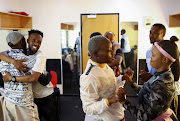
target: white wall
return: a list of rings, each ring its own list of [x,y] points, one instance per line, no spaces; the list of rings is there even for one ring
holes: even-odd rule
[[[18,11],[19,9],[19,0],[0,0],[0,11],[5,12],[14,11]]]
[[[41,30],[45,33],[43,44],[41,48],[47,55],[47,58],[61,58],[61,50],[60,45],[61,41],[60,28],[60,23],[67,22],[80,22],[80,14],[83,13],[120,13],[120,22],[126,22],[130,21],[136,22],[136,20],[139,24],[138,29],[139,27],[139,33],[138,37],[139,41],[138,45],[139,49],[139,58],[145,58],[145,53],[147,49],[151,46],[149,43],[149,29],[144,28],[144,16],[150,16],[154,19],[154,23],[158,22],[164,24],[168,28],[169,15],[172,14],[180,13],[180,0],[110,0],[54,0],[0,0],[0,11],[5,11],[13,9],[13,10],[26,11],[29,15],[33,17],[33,28]],[[180,30],[178,29],[167,29],[167,34],[164,39],[168,39],[172,34],[177,35],[180,39]]]
[[[14,11],[18,11],[19,9],[19,1],[17,0],[0,0],[0,11],[5,12]],[[6,50],[11,48],[7,45],[6,38],[7,34],[13,30],[0,30],[0,51],[5,51]]]

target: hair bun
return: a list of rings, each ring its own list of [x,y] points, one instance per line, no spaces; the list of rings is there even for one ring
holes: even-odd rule
[[[179,40],[176,36],[172,36],[170,39],[171,42],[174,42]]]

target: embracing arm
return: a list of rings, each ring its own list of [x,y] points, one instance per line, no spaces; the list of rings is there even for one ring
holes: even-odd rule
[[[19,82],[36,82],[40,76],[41,74],[41,73],[33,71],[33,74],[24,76],[16,76],[16,80]]]
[[[23,82],[36,82],[40,76],[43,71],[44,71],[46,62],[46,58],[44,57],[42,53],[38,54],[36,57],[36,61],[32,69],[33,71],[34,72],[30,75],[22,76],[16,76],[16,81]],[[12,78],[12,76],[7,72],[6,71],[6,75],[3,77],[4,81],[10,81]],[[42,79],[41,81],[43,81]]]
[[[49,84],[49,82],[50,82],[52,77],[50,73],[48,72],[44,73],[46,74],[41,74],[38,80],[40,83],[41,84],[44,86],[47,86],[45,85]]]
[[[36,57],[36,61],[32,69],[33,70],[33,74],[20,77],[15,78],[17,79],[17,81],[23,82],[23,80],[26,81],[30,82],[34,82],[39,81],[41,83],[43,83],[43,81],[46,81],[48,78],[45,74],[41,76],[40,76],[43,72],[45,69],[46,63],[46,59],[44,55],[43,55],[41,51]],[[37,79],[40,77],[40,80]],[[45,79],[46,79],[46,80],[42,80]]]
[[[13,58],[6,56],[8,55],[3,54],[5,53],[4,52],[0,53],[0,60],[10,63],[14,64],[12,63],[14,63],[14,59],[11,59]]]
[[[17,82],[36,82],[41,74],[41,73],[33,71],[33,74],[24,76],[15,76]],[[7,71],[5,76],[3,76],[3,80],[6,82],[7,82],[11,81],[13,76],[8,72]]]
[[[51,74],[50,74],[47,72],[46,74],[42,74],[38,72],[33,71],[33,74],[24,76],[16,76],[16,81],[19,82],[36,82],[38,80],[40,83],[41,84],[44,86],[46,86],[48,83],[49,85],[49,83],[51,79]],[[7,71],[5,76],[3,76],[3,80],[6,82],[8,82],[12,80],[12,77],[10,73],[8,72]]]
[[[29,67],[28,67],[24,65],[23,66],[23,62],[27,61],[25,59],[21,60],[16,60],[4,54],[4,52],[3,52],[1,53],[0,54],[0,60],[10,63],[12,63],[21,73],[21,71],[26,72],[29,70]],[[7,52],[8,54],[8,51]]]

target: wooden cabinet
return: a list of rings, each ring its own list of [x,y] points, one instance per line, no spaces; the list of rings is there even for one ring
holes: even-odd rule
[[[138,30],[138,25],[134,25],[134,30]]]
[[[180,14],[173,14],[175,15],[170,15],[169,18],[169,27],[180,27]]]
[[[61,29],[64,30],[74,30],[74,25],[67,24],[63,23],[61,23]]]
[[[0,29],[6,29],[4,30],[10,29],[14,29],[12,30],[16,29],[18,30],[21,29],[32,29],[32,17],[27,16],[23,15],[14,14],[12,13],[0,12]]]

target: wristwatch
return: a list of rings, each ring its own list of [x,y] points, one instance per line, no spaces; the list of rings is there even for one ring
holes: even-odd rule
[[[11,80],[13,82],[17,82],[16,79],[16,77],[14,75]]]

